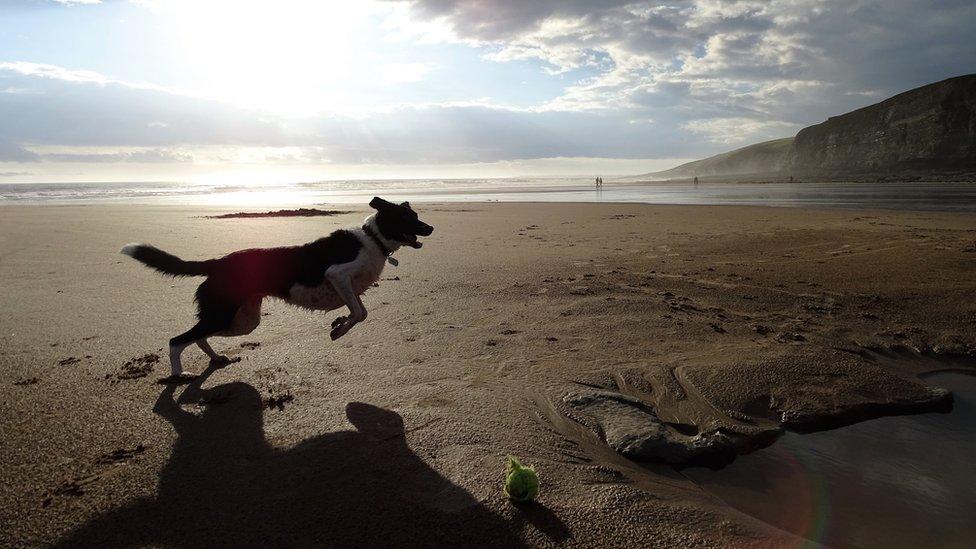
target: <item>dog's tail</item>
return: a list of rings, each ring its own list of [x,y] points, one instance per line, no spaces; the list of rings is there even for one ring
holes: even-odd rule
[[[207,276],[215,260],[197,261],[186,261],[152,246],[144,244],[127,244],[121,249],[121,253],[127,255],[148,266],[164,274],[176,277],[189,276]]]

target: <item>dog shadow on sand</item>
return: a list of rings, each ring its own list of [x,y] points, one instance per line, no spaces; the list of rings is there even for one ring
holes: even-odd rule
[[[487,509],[468,493],[433,470],[406,445],[403,419],[397,413],[364,403],[348,403],[346,415],[355,429],[318,435],[288,449],[275,449],[264,439],[263,408],[259,392],[249,384],[238,382],[200,389],[210,369],[175,398],[176,385],[164,388],[153,411],[171,423],[179,435],[168,463],[161,472],[156,498],[144,498],[95,518],[63,538],[58,545],[110,547],[125,546],[205,547],[232,546],[293,546],[304,545],[352,547],[435,546],[524,546],[510,522]],[[199,413],[188,412],[180,404],[196,404]]]

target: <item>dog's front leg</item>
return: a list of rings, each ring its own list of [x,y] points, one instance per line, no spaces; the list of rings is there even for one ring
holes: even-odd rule
[[[351,277],[349,271],[341,266],[334,266],[327,269],[326,276],[339,296],[349,309],[351,315],[336,320],[330,333],[331,340],[335,340],[343,336],[356,324],[366,319],[367,311],[360,298],[354,291]]]

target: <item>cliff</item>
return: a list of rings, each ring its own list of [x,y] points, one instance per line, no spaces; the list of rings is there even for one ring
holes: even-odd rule
[[[976,166],[976,75],[968,75],[942,81],[905,92],[873,105],[842,115],[830,118],[824,122],[801,130],[795,138],[786,163],[789,169],[802,172],[833,171],[887,171],[899,169],[944,169]]]
[[[976,171],[976,73],[949,79],[910,90],[878,103],[829,119],[825,122],[802,129],[795,137],[768,141],[681,165],[669,170],[635,176],[635,179],[671,179],[716,176],[720,177],[778,173],[783,176],[797,174],[842,178],[855,174],[872,174],[879,175],[915,173],[925,176],[957,170]]]

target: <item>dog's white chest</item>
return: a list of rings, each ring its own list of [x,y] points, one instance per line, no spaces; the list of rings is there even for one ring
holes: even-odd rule
[[[359,269],[356,270],[352,281],[353,289],[357,295],[361,295],[370,287],[377,282],[385,266],[385,256],[370,253],[363,261]]]
[[[344,304],[331,284],[326,279],[323,283],[317,286],[305,286],[300,284],[296,284],[291,287],[287,301],[292,304],[308,309],[317,310],[330,310],[338,308]]]
[[[312,287],[296,284],[290,288],[288,302],[304,308],[316,310],[332,310],[346,305],[328,280],[324,280],[321,284]],[[364,253],[354,261],[351,269],[352,286],[355,293],[361,295],[378,280],[383,270],[385,262],[385,257],[372,253]]]

